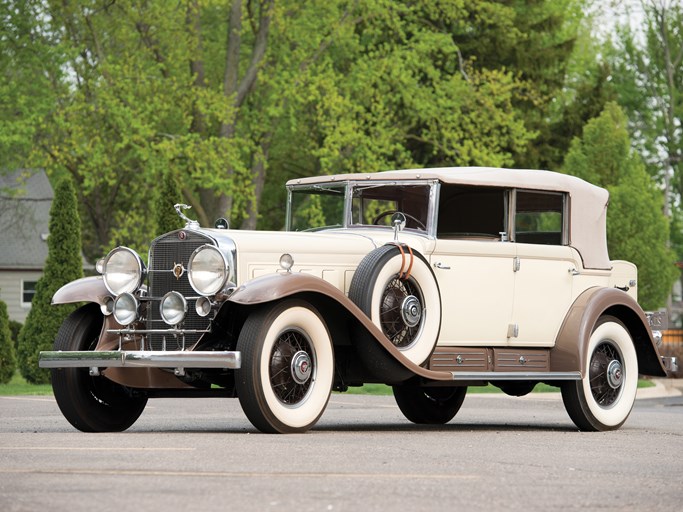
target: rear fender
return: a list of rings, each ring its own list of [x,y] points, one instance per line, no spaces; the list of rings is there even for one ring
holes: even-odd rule
[[[634,298],[625,292],[614,288],[595,287],[584,291],[575,301],[565,319],[550,355],[551,371],[563,372],[580,370],[583,375],[588,355],[588,343],[593,330],[600,317],[604,315],[614,316],[624,324],[632,337],[638,358],[639,374],[665,377],[667,373],[660,358],[645,314]]]

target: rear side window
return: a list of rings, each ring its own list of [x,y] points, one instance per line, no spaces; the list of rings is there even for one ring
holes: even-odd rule
[[[564,193],[525,191],[517,190],[516,194],[514,227],[515,231],[515,241],[521,243],[556,245],[566,244],[566,217],[565,212],[566,197]]]

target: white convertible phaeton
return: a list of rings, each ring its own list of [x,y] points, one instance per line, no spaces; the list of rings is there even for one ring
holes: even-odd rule
[[[446,168],[316,177],[289,181],[285,232],[231,231],[223,218],[210,230],[189,219],[176,207],[187,226],[152,240],[147,265],[131,248],[115,247],[98,266],[101,275],[71,282],[54,294],[53,303],[86,303],[65,320],[51,351],[41,353],[39,366],[52,369],[52,383],[59,408],[74,427],[84,431],[121,431],[134,424],[151,397],[237,397],[248,419],[262,432],[304,432],[312,427],[324,411],[332,390],[343,391],[369,382],[390,384],[399,408],[414,423],[447,423],[457,414],[469,386],[493,384],[513,397],[528,394],[539,381],[559,386],[568,415],[580,430],[610,430],[622,426],[634,404],[638,375],[665,376],[676,370],[676,360],[658,355],[658,315],[645,315],[636,300],[638,286],[636,266],[624,261],[609,261],[606,240],[607,191],[574,177],[545,171],[481,168]]]

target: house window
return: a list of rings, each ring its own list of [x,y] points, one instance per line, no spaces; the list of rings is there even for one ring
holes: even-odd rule
[[[32,301],[35,295],[36,291],[36,287],[37,281],[22,281],[22,306],[26,307],[30,307]]]

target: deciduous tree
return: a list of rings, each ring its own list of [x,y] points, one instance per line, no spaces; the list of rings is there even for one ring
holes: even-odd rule
[[[585,127],[581,139],[575,139],[565,160],[564,171],[607,188],[610,194],[607,222],[608,247],[611,259],[624,259],[637,264],[639,273],[638,286],[639,303],[646,309],[658,309],[666,304],[666,299],[678,274],[675,265],[675,256],[668,246],[669,234],[669,221],[662,212],[663,194],[648,174],[640,157],[631,147],[627,119],[620,107],[610,102],[600,116],[590,121]]]

